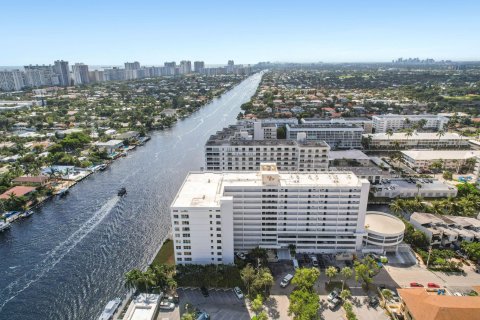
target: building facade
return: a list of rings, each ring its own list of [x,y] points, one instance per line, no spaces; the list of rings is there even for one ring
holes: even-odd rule
[[[89,74],[88,65],[86,65],[82,63],[74,63],[76,64],[72,66],[73,74],[73,78],[76,85],[87,84],[88,84],[90,79]]]
[[[385,134],[387,133],[364,134],[363,138],[365,142],[370,148],[379,149],[416,149],[420,148],[457,149],[461,148],[465,149],[468,148],[469,144],[468,140],[455,133],[447,132],[442,135],[430,132],[413,132],[410,136],[404,132],[397,132],[390,135]]]
[[[286,139],[293,140],[324,141],[329,145],[332,150],[341,149],[362,148],[361,140],[362,141],[363,128],[355,125],[335,123],[331,123],[327,124],[304,124],[294,125],[286,124]]]
[[[235,171],[244,170],[251,171],[253,170],[258,171],[262,162],[276,162],[277,166],[280,171],[326,171],[328,168],[328,155],[330,148],[324,141],[301,141],[280,139],[276,140],[276,127],[273,125],[273,131],[265,130],[272,127],[270,125],[264,126],[259,122],[255,122],[253,130],[242,126],[231,126],[220,131],[210,137],[205,146],[205,169],[208,171]]]
[[[59,84],[66,87],[71,85],[71,76],[70,74],[69,61],[58,60],[54,62],[54,68],[55,72],[59,77]]]
[[[288,250],[289,244],[295,244],[297,252],[310,253],[326,253],[355,252],[361,249],[365,230],[365,215],[368,198],[369,182],[358,178],[354,174],[347,172],[313,173],[279,173],[274,163],[261,164],[260,172],[204,172],[188,174],[171,206],[171,215],[176,264],[195,264],[229,264],[234,262],[234,252],[251,250],[256,247],[271,249]]]
[[[406,151],[402,151],[402,156],[405,163],[411,168],[418,172],[429,171],[435,162],[441,163],[443,170],[448,170],[457,171],[463,166],[470,166],[473,171],[474,168],[477,161],[477,157],[480,156],[480,151],[474,150],[444,150],[440,151],[434,150],[410,150]],[[473,165],[469,165],[469,161],[473,163]]]
[[[425,125],[421,128],[424,130],[429,130],[436,131],[443,130],[448,122],[448,118],[443,116],[426,114],[418,115],[407,115],[388,114],[384,115],[378,115],[372,116],[373,128],[376,133],[384,133],[388,130],[398,131],[404,129],[415,127],[421,120],[425,120]]]
[[[365,118],[335,118],[331,119],[317,118],[302,118],[301,121],[302,124],[344,124],[355,125],[363,128],[363,133],[372,133],[373,124],[371,119]]]

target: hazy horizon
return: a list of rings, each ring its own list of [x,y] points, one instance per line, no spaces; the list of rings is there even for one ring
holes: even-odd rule
[[[203,4],[195,1],[159,2],[151,0],[140,0],[133,3],[122,1],[83,1],[79,4],[53,1],[47,3],[30,0],[21,0],[9,3],[0,3],[3,14],[0,25],[3,50],[0,54],[0,65],[17,66],[32,64],[51,64],[54,60],[63,59],[71,63],[82,62],[91,65],[121,65],[127,61],[138,61],[145,65],[158,65],[165,61],[200,60],[208,64],[225,64],[231,58],[238,64],[254,64],[260,61],[310,63],[361,63],[388,62],[399,57],[442,60],[480,61],[480,42],[475,41],[480,31],[477,15],[480,10],[480,1],[453,1],[419,2],[407,0],[400,4],[381,1],[358,2],[353,0],[322,3],[315,1],[263,1],[258,3],[250,0],[240,2],[226,3],[215,0]]]

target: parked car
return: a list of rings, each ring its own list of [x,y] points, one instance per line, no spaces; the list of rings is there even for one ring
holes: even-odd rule
[[[371,296],[373,297],[369,297],[369,299],[368,303],[370,307],[374,308],[378,306],[379,305],[379,301],[377,297],[375,296]]]
[[[197,311],[196,314],[196,320],[209,320],[210,318],[209,314],[204,311]]]
[[[293,278],[293,275],[291,274],[287,274],[282,280],[280,284],[281,287],[284,288],[288,285]]]
[[[242,252],[237,252],[236,255],[239,259],[244,260],[246,259],[246,255]]]
[[[439,285],[435,283],[429,283],[427,284],[428,288],[440,288],[440,285]]]
[[[244,297],[243,293],[239,287],[235,287],[234,289],[233,287],[233,290],[238,299],[243,299]]]
[[[314,267],[318,267],[318,260],[316,256],[311,256],[312,266]]]
[[[423,287],[425,286],[421,284],[416,282],[411,282],[410,285],[410,287]]]
[[[475,272],[480,274],[480,267],[477,266],[475,269]]]
[[[202,294],[204,297],[208,297],[209,295],[208,289],[204,286],[203,285],[200,289]]]
[[[166,300],[164,300],[160,302],[159,307],[162,310],[171,310],[175,309],[175,304]]]
[[[453,295],[456,296],[464,296],[459,292],[454,292]]]
[[[330,301],[331,301],[339,296],[339,293],[337,289],[335,289],[327,296],[327,300]]]
[[[334,298],[328,302],[328,307],[330,310],[334,310],[335,308],[341,304],[341,299],[338,297],[336,297]]]

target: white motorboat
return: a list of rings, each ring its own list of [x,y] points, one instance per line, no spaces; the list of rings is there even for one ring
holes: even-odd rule
[[[98,319],[99,320],[111,320],[119,307],[122,301],[120,298],[116,298],[116,299],[109,301],[106,306],[104,310]]]

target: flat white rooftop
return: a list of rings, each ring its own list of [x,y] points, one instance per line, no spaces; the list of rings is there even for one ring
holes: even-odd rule
[[[480,151],[470,150],[441,150],[443,151],[435,150],[410,150],[406,151],[401,151],[404,155],[414,160],[435,160],[439,159],[446,160],[465,160],[470,158],[475,157],[480,155]]]
[[[363,135],[366,139],[369,136],[371,136],[373,140],[393,140],[391,141],[400,140],[410,140],[408,141],[417,140],[463,140],[468,141],[456,133],[446,132],[443,136],[439,137],[438,133],[430,132],[415,132],[410,136],[406,136],[406,133],[402,132],[395,132],[392,136],[388,136],[386,133],[364,134]]]
[[[364,160],[368,160],[370,159],[366,154],[359,150],[355,149],[354,149],[349,150],[329,151],[329,160],[342,159],[347,159]]]
[[[373,232],[387,236],[394,236],[402,233],[405,229],[405,224],[399,219],[391,215],[385,213],[372,211],[367,211],[365,218],[365,228]]]
[[[190,172],[187,176],[174,201],[171,207],[214,207],[218,206],[225,187],[233,186],[244,187],[258,187],[267,186],[262,179],[262,174],[272,176],[278,177],[278,186],[283,187],[300,187],[304,186],[309,187],[319,186],[324,187],[336,187],[343,186],[360,187],[363,183],[356,175],[349,171],[320,173],[304,172],[279,173],[276,171],[263,171],[262,172]]]
[[[383,115],[375,115],[371,118],[388,119],[399,119],[403,118],[416,119],[414,118],[423,119],[433,119],[444,118],[444,117],[440,115],[428,114],[405,115],[397,114],[387,114]]]
[[[156,294],[148,294],[142,293],[133,299],[128,308],[123,319],[126,320],[153,320],[157,309],[157,306],[160,300],[160,295]]]

